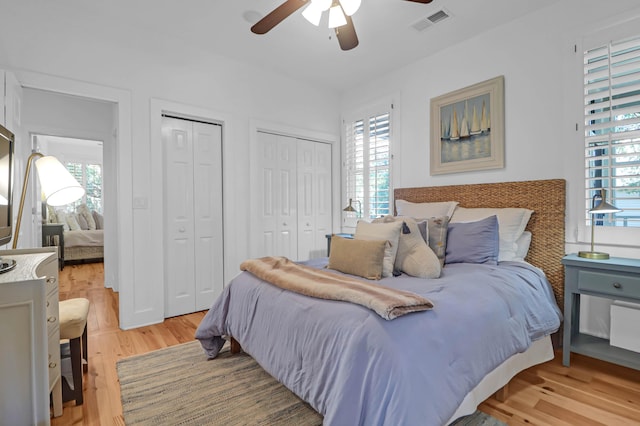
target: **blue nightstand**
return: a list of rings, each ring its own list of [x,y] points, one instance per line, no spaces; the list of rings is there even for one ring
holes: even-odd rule
[[[574,352],[640,370],[640,353],[610,345],[610,340],[579,333],[580,312],[580,297],[584,294],[610,299],[640,303],[640,260],[623,258],[612,258],[604,260],[598,260],[583,258],[573,254],[564,257],[562,261],[565,267],[564,320],[563,353],[563,365],[570,366],[570,353]]]

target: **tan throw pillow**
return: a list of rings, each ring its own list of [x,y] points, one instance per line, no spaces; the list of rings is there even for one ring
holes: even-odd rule
[[[378,223],[399,222],[406,224],[401,229],[396,258],[394,266],[396,270],[404,272],[408,275],[420,278],[440,278],[442,265],[435,253],[429,246],[424,239],[416,221],[408,217],[401,217],[385,216],[384,218],[373,220]]]
[[[380,223],[371,223],[360,220],[356,225],[355,239],[370,240],[385,240],[389,242],[385,250],[385,254],[383,262],[383,268],[382,277],[389,277],[393,275],[393,272],[402,222]]]
[[[382,272],[383,260],[387,243],[385,240],[359,240],[333,235],[331,239],[331,245],[328,268],[369,279],[378,280],[382,277]]]

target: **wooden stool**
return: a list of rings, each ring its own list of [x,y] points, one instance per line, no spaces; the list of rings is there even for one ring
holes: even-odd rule
[[[73,381],[73,391],[63,379],[63,403],[74,399],[77,405],[83,404],[83,386],[82,382],[83,371],[88,370],[87,333],[87,319],[89,308],[89,300],[82,298],[75,298],[59,302],[60,336],[61,344],[69,340],[69,349],[71,361]],[[83,359],[85,364],[83,368]]]

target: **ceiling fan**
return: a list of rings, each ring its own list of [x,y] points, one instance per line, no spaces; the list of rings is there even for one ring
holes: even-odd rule
[[[361,0],[287,0],[272,11],[251,27],[251,31],[256,34],[265,34],[289,16],[304,6],[309,3],[303,14],[307,20],[317,26],[323,11],[329,10],[329,27],[334,29],[341,49],[346,51],[355,48],[359,42],[351,17],[357,10],[360,5]],[[404,0],[424,4],[431,3],[433,0]]]

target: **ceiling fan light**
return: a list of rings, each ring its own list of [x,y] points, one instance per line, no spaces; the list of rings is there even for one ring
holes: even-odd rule
[[[352,16],[359,8],[361,4],[361,0],[339,0],[340,3],[344,12],[347,16]]]
[[[344,14],[340,5],[330,7],[329,14],[329,19],[328,28],[335,28],[343,26],[347,24],[346,18]]]
[[[303,10],[302,14],[310,23],[316,26],[319,26],[323,11],[317,7],[315,2],[312,2]]]
[[[311,0],[311,4],[316,6],[321,12],[328,10],[331,7],[333,0]]]

